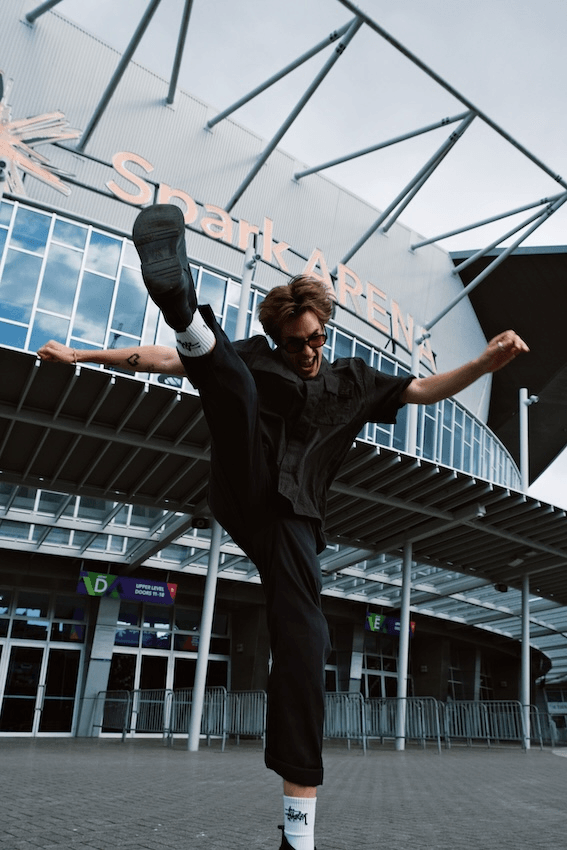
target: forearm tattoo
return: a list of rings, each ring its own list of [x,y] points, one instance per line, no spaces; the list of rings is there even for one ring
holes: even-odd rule
[[[140,356],[138,353],[134,353],[129,357],[127,359],[127,363],[134,369],[136,369],[136,367],[140,360]]]

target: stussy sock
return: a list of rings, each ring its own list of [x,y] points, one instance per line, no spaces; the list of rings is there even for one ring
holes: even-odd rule
[[[284,795],[284,834],[288,842],[294,850],[314,850],[314,828],[315,820],[316,798],[305,798],[291,797]]]
[[[196,311],[190,324],[185,330],[176,332],[176,336],[177,350],[185,356],[192,357],[200,357],[210,352],[214,346],[215,342],[215,337],[212,330],[208,326],[200,313]]]

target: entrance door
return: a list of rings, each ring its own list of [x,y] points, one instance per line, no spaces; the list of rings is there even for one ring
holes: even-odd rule
[[[72,733],[76,691],[80,660],[80,651],[68,649],[50,649],[46,651],[45,647],[19,645],[11,647],[0,719],[0,732],[36,734],[41,733]]]

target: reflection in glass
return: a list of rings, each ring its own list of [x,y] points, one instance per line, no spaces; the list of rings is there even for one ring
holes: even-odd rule
[[[5,614],[9,613],[11,603],[12,599],[12,592],[9,590],[2,589],[4,590],[0,590],[0,614]]]
[[[88,229],[57,218],[54,226],[52,238],[67,245],[78,248],[84,248],[87,236]]]
[[[171,645],[171,634],[167,632],[142,631],[142,647],[146,648],[165,649],[169,649]]]
[[[55,604],[54,617],[58,619],[67,619],[81,621],[85,620],[85,610],[83,602],[78,602],[76,598],[72,596],[57,596]]]
[[[42,258],[26,254],[10,249],[7,256],[3,274],[0,283],[0,313],[2,317],[22,322],[29,322],[36,288],[41,268]]]
[[[49,653],[43,707],[39,729],[40,732],[71,732],[75,693],[79,668],[80,652],[68,649],[51,649]]]
[[[47,617],[49,602],[49,595],[45,593],[21,590],[18,595],[18,600],[16,610],[16,616],[39,617]]]
[[[83,643],[85,636],[85,626],[73,623],[53,623],[51,627],[51,640],[54,641],[78,643]]]
[[[73,334],[103,345],[114,287],[114,281],[86,271],[83,278],[73,330]]]
[[[226,284],[226,280],[203,270],[201,280],[198,299],[200,304],[209,304],[218,318],[222,315]]]
[[[52,244],[49,251],[44,272],[38,304],[40,308],[64,315],[70,316],[78,282],[82,259],[82,254],[78,251]]]
[[[14,208],[14,204],[4,201],[0,205],[0,224],[8,226],[10,224],[12,213]]]
[[[103,274],[114,275],[116,274],[120,257],[122,242],[109,236],[93,231],[91,235],[86,261],[87,268],[97,271]]]
[[[15,348],[24,349],[27,332],[27,326],[25,327],[2,322],[0,322],[0,340],[2,345],[9,346]]]
[[[144,605],[143,627],[166,630],[171,627],[171,615],[169,610],[167,607],[155,605]]]
[[[112,327],[125,333],[137,336],[141,336],[146,306],[148,297],[140,272],[123,267],[121,272],[117,297],[112,322]]]
[[[15,223],[12,231],[11,244],[37,253],[43,253],[47,240],[51,220],[51,216],[45,215],[19,206],[16,215]]]
[[[138,603],[122,601],[120,607],[119,615],[117,623],[119,625],[131,625],[138,626],[140,623],[140,606]]]
[[[7,232],[4,228],[0,228],[0,258],[1,258],[6,241],[7,236]]]
[[[69,326],[69,320],[49,315],[38,311],[36,314],[32,332],[29,343],[28,349],[32,351],[36,351],[46,342],[51,339],[58,341],[64,344],[66,343]]]

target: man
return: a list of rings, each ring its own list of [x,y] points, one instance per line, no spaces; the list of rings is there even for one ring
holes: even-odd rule
[[[397,410],[406,403],[430,404],[455,394],[486,373],[499,369],[528,347],[512,330],[496,336],[477,359],[448,373],[422,378],[388,376],[371,369],[360,359],[348,358],[329,363],[322,354],[333,306],[325,286],[316,278],[302,275],[269,292],[259,309],[260,321],[277,346],[273,351],[263,335],[232,344],[218,325],[209,307],[198,307],[185,250],[185,224],[179,207],[161,204],[142,210],[135,223],[133,234],[148,292],[176,333],[177,351],[153,346],[113,351],[76,351],[50,342],[37,353],[44,359],[95,362],[143,371],[185,374],[199,391],[211,434],[210,507],[217,520],[249,556],[259,570],[265,592],[272,661],[268,690],[268,713],[265,761],[284,779],[284,831],[281,848],[313,850],[316,789],[323,777],[321,753],[324,711],[324,666],[330,647],[327,625],[321,609],[321,574],[317,555],[325,547],[322,529],[327,491],[354,439],[367,421],[394,423]]]

